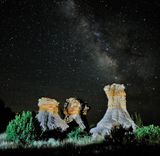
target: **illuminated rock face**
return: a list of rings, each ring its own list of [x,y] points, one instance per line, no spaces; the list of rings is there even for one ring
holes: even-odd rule
[[[124,128],[128,128],[132,127],[133,129],[133,131],[136,127],[135,123],[134,122],[131,118],[126,108],[126,94],[124,90],[125,88],[123,84],[111,84],[113,85],[108,85],[104,87],[105,94],[107,95],[108,101],[108,108],[104,116],[101,120],[97,125],[96,127],[91,129],[90,132],[92,134],[93,138],[100,137],[98,136],[103,137],[110,134],[111,130],[114,126],[120,125]]]
[[[62,120],[58,113],[59,111],[59,101],[58,103],[55,99],[45,98],[47,97],[42,97],[42,98],[38,100],[39,112],[37,115],[37,118],[40,123],[40,127],[41,126],[43,131],[50,130],[58,129],[63,132],[64,131],[69,127],[64,120]]]
[[[65,119],[66,123],[72,123],[70,122],[74,121],[78,124],[81,129],[86,129],[86,126],[82,118],[82,116],[86,116],[89,109],[89,108],[86,104],[83,108],[82,106],[80,102],[80,101],[75,98],[71,97],[72,98],[67,99],[65,105],[64,104],[64,109]]]

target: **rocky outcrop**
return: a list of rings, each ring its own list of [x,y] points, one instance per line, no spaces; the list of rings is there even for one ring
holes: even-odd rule
[[[63,132],[64,130],[65,132],[68,127],[69,127],[65,121],[61,119],[61,118],[58,113],[59,113],[59,102],[58,102],[54,99],[43,97],[38,100],[39,111],[36,117],[37,117],[38,121],[40,122],[40,126],[41,126],[43,131],[49,130],[53,130],[57,129]]]
[[[97,125],[96,127],[91,129],[90,132],[92,134],[93,138],[99,137],[99,136],[103,138],[105,135],[109,135],[111,131],[111,129],[115,126],[120,125],[124,128],[128,128],[132,127],[133,129],[133,131],[136,127],[135,123],[134,122],[131,118],[127,110],[126,105],[126,94],[124,90],[125,88],[123,84],[111,84],[113,85],[108,85],[104,87],[105,94],[107,95],[108,101],[108,108],[104,116],[101,120]]]
[[[86,121],[84,121],[85,118],[88,112],[89,108],[85,103],[84,105],[77,99],[72,97],[68,99],[67,99],[65,104],[64,107],[65,120],[68,124],[74,121],[75,122],[76,122],[81,129],[86,129],[87,127]]]

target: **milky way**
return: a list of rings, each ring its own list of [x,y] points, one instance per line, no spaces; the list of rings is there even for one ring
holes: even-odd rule
[[[44,96],[55,98],[63,104],[66,98],[73,96],[81,98],[89,103],[92,108],[89,115],[91,122],[96,122],[102,116],[106,109],[107,100],[103,91],[103,87],[114,82],[118,83],[122,83],[126,86],[128,101],[128,108],[131,113],[137,112],[141,113],[144,120],[157,123],[157,119],[159,112],[159,100],[160,85],[159,81],[160,77],[159,62],[160,55],[159,54],[160,49],[159,36],[159,2],[151,3],[144,1],[139,2],[138,0],[133,2],[112,0],[112,1],[99,0],[95,1],[79,0],[64,0],[30,1],[24,0],[20,2],[16,0],[11,1],[7,0],[2,0],[0,4],[0,69],[1,73],[0,80],[0,98],[10,107],[15,111],[28,110],[37,110],[37,99]],[[94,112],[98,112],[98,116],[93,118]],[[149,117],[152,113],[152,118]]]

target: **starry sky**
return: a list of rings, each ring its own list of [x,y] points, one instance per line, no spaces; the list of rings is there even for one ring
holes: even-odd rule
[[[66,98],[74,96],[82,99],[87,102],[92,107],[88,115],[90,123],[94,123],[100,120],[107,108],[107,99],[102,88],[106,85],[113,83],[122,83],[126,86],[127,98],[127,106],[130,114],[136,112],[140,113],[145,123],[151,123],[160,124],[159,116],[160,112],[160,53],[160,31],[159,27],[160,23],[160,4],[159,0],[150,2],[146,0],[56,0],[0,0],[0,99],[4,101],[6,105],[14,111],[31,110],[38,110],[37,101],[40,97],[45,96],[56,99],[63,104]]]

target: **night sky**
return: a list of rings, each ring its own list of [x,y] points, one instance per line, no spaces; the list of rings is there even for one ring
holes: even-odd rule
[[[158,0],[149,2],[146,0],[54,0],[0,0],[0,99],[4,101],[6,105],[16,112],[24,110],[38,110],[37,101],[40,97],[45,96],[56,99],[63,104],[66,98],[74,96],[82,99],[90,105],[91,109],[88,115],[90,123],[95,123],[101,119],[107,108],[107,99],[102,88],[106,85],[113,83],[122,83],[126,86],[127,98],[127,107],[130,114],[136,112],[140,113],[144,122],[151,123],[160,124],[160,3]]]

